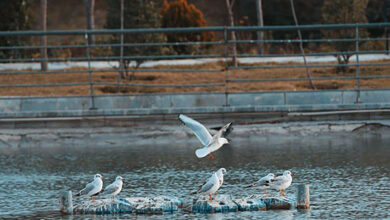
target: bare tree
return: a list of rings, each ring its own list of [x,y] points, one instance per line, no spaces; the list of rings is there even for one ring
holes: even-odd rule
[[[229,25],[232,27],[234,27],[234,21],[233,8],[235,1],[236,0],[226,0],[226,6],[228,11]],[[235,66],[237,66],[237,57],[236,59],[237,53],[237,48],[236,43],[233,43],[232,45],[233,61],[232,59],[234,67]],[[231,39],[232,41],[236,41],[236,38],[235,31],[231,31]]]
[[[86,25],[88,30],[93,30],[94,28],[94,14],[95,0],[83,0],[84,5],[86,10]],[[91,34],[88,38],[89,44],[94,44],[94,36],[92,35]]]
[[[306,71],[308,79],[309,79],[310,85],[312,89],[316,89],[316,88],[311,78],[311,73],[310,69],[307,65],[307,62],[304,49],[303,47],[302,36],[300,29],[298,29],[298,34],[300,42],[299,43],[300,49],[303,57],[305,68],[306,66]],[[298,23],[298,22],[295,11],[294,3],[293,0],[290,0],[292,13],[295,23],[296,26],[300,25]]]
[[[262,4],[262,0],[256,0],[256,4],[257,18],[257,25],[261,27],[265,26],[264,25],[263,18]],[[264,32],[262,31],[258,31],[257,34],[257,38],[259,41],[263,41],[264,39]],[[258,52],[260,54],[264,54],[264,45],[263,43],[259,43]]]
[[[41,71],[46,71],[48,70],[47,53],[47,37],[46,35],[42,35],[41,38],[41,46],[43,46],[40,51],[41,63]],[[40,4],[41,24],[41,29],[42,31],[46,31],[47,29],[47,0],[40,0]]]

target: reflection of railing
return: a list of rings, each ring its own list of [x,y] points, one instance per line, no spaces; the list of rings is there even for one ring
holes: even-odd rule
[[[360,79],[389,79],[390,75],[360,75],[360,67],[367,66],[390,66],[390,62],[361,63],[358,55],[369,54],[389,54],[388,50],[384,48],[380,50],[360,50],[359,42],[369,42],[386,41],[390,40],[384,37],[372,38],[359,38],[359,30],[368,28],[387,29],[390,23],[375,23],[373,24],[345,24],[323,25],[279,26],[273,26],[259,27],[255,26],[223,27],[177,28],[107,30],[91,30],[31,31],[0,31],[0,36],[5,38],[35,36],[84,36],[86,44],[68,45],[24,46],[0,46],[0,51],[10,51],[20,50],[25,51],[45,48],[50,49],[85,49],[85,57],[52,57],[44,58],[24,57],[12,58],[6,57],[0,58],[0,63],[24,63],[45,61],[52,62],[87,61],[88,65],[87,70],[78,70],[70,69],[41,71],[37,70],[19,71],[9,70],[0,72],[0,75],[45,74],[89,73],[88,82],[64,83],[24,84],[6,84],[0,83],[0,88],[43,87],[88,86],[92,100],[92,108],[95,108],[94,99],[95,95],[94,86],[117,86],[119,91],[120,87],[178,87],[182,88],[189,87],[219,87],[224,88],[227,103],[229,92],[229,83],[267,82],[284,81],[356,80],[357,102],[359,102],[360,86]],[[241,58],[250,58],[257,57],[262,58],[303,56],[299,53],[281,54],[255,54],[251,53],[231,54],[230,49],[231,44],[258,44],[262,45],[283,43],[288,44],[300,43],[302,41],[296,39],[268,40],[228,40],[229,32],[234,31],[239,32],[317,30],[333,30],[338,29],[352,29],[352,38],[312,39],[302,39],[303,43],[349,43],[354,44],[354,50],[329,52],[318,52],[306,53],[306,57],[320,56],[355,55],[354,62],[341,64],[334,63],[290,64],[269,65],[271,64],[240,65],[234,66],[227,60],[234,57]],[[145,60],[193,59],[200,58],[215,58],[226,61],[222,69],[184,69],[156,68],[140,69],[132,68],[125,70],[130,72],[189,73],[219,73],[224,74],[224,80],[220,82],[207,83],[169,84],[126,83],[121,80],[120,73],[124,71],[123,67],[117,68],[93,69],[91,63],[95,61]],[[209,32],[220,33],[221,39],[208,42],[162,42],[140,43],[102,43],[89,45],[88,36],[93,35],[102,35],[106,36],[128,34],[154,34],[183,33],[185,32]],[[294,78],[289,77],[275,78],[244,78],[230,77],[229,71],[245,69],[308,68],[328,68],[331,67],[339,68],[344,67],[355,67],[355,76],[333,76]],[[98,48],[172,46],[190,46],[188,45],[207,46],[221,46],[223,52],[204,54],[158,55],[151,55],[93,56],[90,50]],[[118,72],[118,82],[96,82],[93,78],[94,72]]]

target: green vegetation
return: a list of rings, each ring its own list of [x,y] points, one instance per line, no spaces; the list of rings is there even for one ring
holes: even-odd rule
[[[30,28],[31,22],[31,16],[30,11],[31,7],[30,1],[24,0],[10,1],[6,1],[2,0],[4,1],[0,1],[0,31],[11,31],[26,30]],[[4,37],[0,36],[0,46],[19,46],[26,45],[28,38],[24,37]],[[5,58],[18,58],[26,54],[21,52],[21,50],[0,50],[0,57]]]
[[[365,13],[367,6],[369,0],[325,0],[321,10],[322,14],[323,23],[334,24],[362,23],[368,23],[367,17]],[[336,30],[323,30],[322,33],[325,38],[342,39],[351,39],[356,38],[355,29],[340,29]],[[334,51],[342,52],[355,51],[355,42],[353,41],[351,42],[335,42],[329,44],[330,48]],[[353,54],[342,54],[336,56],[339,64],[349,64],[349,59]],[[362,28],[359,32],[359,37],[364,38],[368,36],[368,32]],[[347,69],[346,67],[341,67],[337,69],[337,72],[341,71],[346,73]],[[360,45],[364,43],[365,42],[360,42]]]
[[[152,1],[146,0],[133,0],[129,1],[124,1],[124,29],[141,28],[156,28],[160,27],[160,17],[155,5]],[[121,26],[120,21],[120,0],[107,0],[106,2],[108,9],[105,28],[112,29],[120,29]],[[136,47],[131,46],[127,47],[124,47],[124,56],[140,56],[161,55],[166,52],[166,48],[159,46],[149,46],[151,47],[141,46]],[[147,33],[145,34],[124,34],[124,43],[152,43],[165,42],[165,37],[161,34]],[[135,76],[134,70],[131,76],[128,75],[128,71],[131,61],[136,61],[136,70],[146,59],[130,59],[124,59],[122,66],[126,69],[124,77],[132,80]],[[120,43],[120,35],[112,35],[110,42],[113,43]],[[114,56],[120,56],[120,47],[113,47],[112,52]]]

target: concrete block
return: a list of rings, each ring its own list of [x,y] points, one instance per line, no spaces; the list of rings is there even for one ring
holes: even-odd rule
[[[262,202],[266,205],[266,209],[268,210],[273,209],[290,209],[294,207],[295,207],[295,199],[294,199],[290,197],[277,196],[271,195],[266,195],[262,194],[260,195],[253,195],[248,198],[250,198],[256,201]]]
[[[261,200],[248,198],[245,198],[241,199],[235,199],[233,200],[238,206],[239,211],[255,211],[266,210],[266,204]]]
[[[203,196],[197,199],[193,205],[192,210],[193,212],[200,213],[207,213],[228,212],[237,212],[238,210],[238,205],[232,200],[231,196],[227,195],[218,195],[210,201],[208,197],[203,197]]]
[[[298,105],[319,104],[342,104],[342,92],[340,91],[323,91],[319,92],[290,92],[286,94],[286,104],[291,105]]]
[[[151,198],[145,197],[135,197],[111,200],[112,199],[103,199],[92,202],[88,200],[74,206],[73,213],[78,214],[116,214],[125,213],[148,214],[158,214],[169,213],[177,211],[182,204],[181,200],[175,197],[169,196],[160,196]]]
[[[21,101],[20,99],[0,99],[0,112],[3,113],[9,113],[16,112],[20,111]]]

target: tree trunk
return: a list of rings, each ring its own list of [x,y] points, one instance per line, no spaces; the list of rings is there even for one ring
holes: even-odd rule
[[[302,36],[301,32],[298,28],[298,34],[300,42],[299,43],[300,48],[303,58],[306,69],[307,76],[309,80],[310,85],[313,90],[317,89],[316,88],[311,78],[311,72],[309,67],[307,67],[307,63],[308,64],[306,59],[305,52],[303,47]],[[296,26],[300,25],[298,23],[298,22],[295,11],[294,3],[293,0],[290,0],[292,13],[295,23]]]
[[[257,18],[257,25],[261,27],[265,26],[264,25],[263,18],[262,4],[262,0],[256,0],[256,4]],[[262,31],[258,31],[257,34],[257,38],[259,41],[263,41],[264,39],[264,32]],[[259,43],[258,46],[258,53],[260,54],[264,54],[264,45],[263,43]]]
[[[83,0],[84,6],[85,4],[86,14],[86,25],[88,30],[93,30],[94,28],[94,14],[95,0]],[[89,35],[88,37],[89,45],[94,44],[94,37],[93,35]]]
[[[226,6],[228,11],[229,25],[232,27],[234,27],[234,20],[233,11],[233,7],[235,0],[232,0],[230,3],[230,0],[226,0]],[[233,57],[232,62],[233,60],[233,64],[236,68],[237,64],[237,57],[236,59],[237,53],[237,48],[236,43],[233,43],[232,46],[232,51]],[[235,31],[231,31],[231,39],[232,41],[236,41],[236,38]]]
[[[40,51],[41,63],[41,71],[46,71],[48,70],[47,51],[47,37],[46,35],[42,35],[41,38],[41,46],[43,46]],[[42,31],[46,31],[47,29],[47,0],[40,0],[40,4],[41,22],[41,29]]]
[[[124,79],[127,75],[127,71],[126,74],[126,76],[123,72],[124,63],[123,59],[124,53],[124,46],[123,48],[124,40],[124,36],[123,31],[120,36],[120,45],[121,43],[120,50],[120,64],[119,66],[121,70],[120,69],[120,74]],[[124,28],[124,0],[121,0],[120,13],[120,28],[122,32]]]

